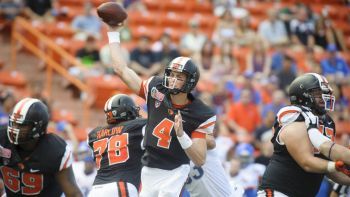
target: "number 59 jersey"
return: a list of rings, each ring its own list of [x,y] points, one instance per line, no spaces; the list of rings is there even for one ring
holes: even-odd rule
[[[88,136],[88,145],[92,148],[94,157],[98,171],[95,179],[93,185],[97,185],[121,181],[132,183],[137,189],[140,185],[141,163],[141,157],[144,152],[141,147],[141,142],[143,138],[142,129],[146,123],[146,119],[138,119],[122,122],[118,124],[105,126],[106,127],[98,127],[91,131]]]
[[[162,77],[151,77],[151,78],[143,82],[139,95],[146,99],[147,105],[148,117],[144,140],[145,154],[142,159],[142,161],[145,166],[167,170],[172,170],[184,164],[189,164],[189,159],[178,141],[174,127],[174,118],[176,113],[180,112],[182,117],[183,129],[186,134],[192,138],[205,138],[207,133],[212,133],[216,122],[216,116],[213,110],[199,99],[195,98],[190,93],[188,96],[191,102],[184,106],[180,106],[172,105],[176,109],[171,108],[167,102],[171,102],[166,97],[167,88],[162,85]]]

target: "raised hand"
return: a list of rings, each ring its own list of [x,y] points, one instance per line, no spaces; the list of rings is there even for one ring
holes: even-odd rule
[[[175,124],[174,125],[174,129],[176,133],[177,136],[180,137],[184,134],[183,127],[183,123],[181,122],[183,122],[180,110],[178,110],[178,112],[175,116],[174,120]]]
[[[346,165],[343,161],[336,161],[336,170],[343,173],[344,174],[350,177],[350,166]]]

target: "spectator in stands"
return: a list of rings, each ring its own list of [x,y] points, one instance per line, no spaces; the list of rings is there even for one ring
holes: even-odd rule
[[[37,21],[37,20],[46,22],[53,21],[54,19],[52,16],[50,11],[51,11],[53,3],[52,0],[26,0],[26,7],[24,10],[25,15],[31,19],[32,20]]]
[[[285,56],[283,61],[282,68],[277,74],[277,76],[279,83],[279,88],[284,91],[288,93],[287,89],[288,87],[291,83],[296,77],[296,75],[293,71],[293,67],[292,67],[295,62],[293,58],[287,55],[288,56]]]
[[[269,76],[271,68],[271,59],[268,54],[268,52],[264,43],[261,39],[255,39],[252,44],[250,53],[246,56],[247,58],[247,65],[246,72],[255,75],[267,77]]]
[[[265,116],[262,116],[262,123],[254,132],[255,142],[254,144],[258,147],[259,147],[262,141],[262,138],[265,133],[271,131],[271,129],[274,123],[275,119],[275,114],[272,110],[270,111],[265,112]]]
[[[72,27],[75,31],[75,33],[74,38],[80,40],[84,40],[89,36],[93,36],[96,38],[100,38],[100,33],[102,26],[101,20],[95,15],[93,13],[92,4],[88,1],[87,0],[84,4],[84,14],[82,15],[78,15],[73,19],[72,23]]]
[[[180,41],[180,53],[185,56],[193,56],[198,55],[203,47],[204,44],[207,39],[207,38],[204,34],[200,32],[199,25],[200,25],[198,20],[194,18],[189,21],[189,26],[190,30],[188,33],[184,34]]]
[[[86,142],[84,141],[79,144],[79,154],[83,155],[83,157],[73,162],[72,166],[75,178],[78,186],[82,192],[84,196],[88,196],[89,193],[92,188],[93,183],[96,175],[97,173],[96,169],[95,162],[92,156],[92,151],[88,148],[90,147],[85,147]]]
[[[217,22],[216,28],[215,29],[213,33],[212,39],[216,45],[220,45],[219,46],[226,42],[232,42],[234,38],[235,34],[235,25],[233,17],[230,10],[225,10]]]
[[[0,126],[7,126],[9,119],[9,115],[12,111],[12,110],[16,103],[16,99],[12,91],[6,90],[5,87],[1,87],[0,90]]]
[[[203,78],[208,79],[206,78],[211,77],[211,72],[213,67],[214,67],[213,63],[214,59],[214,49],[215,45],[214,44],[211,40],[207,40],[204,44],[202,49],[200,55],[197,65],[198,65],[202,74]],[[209,75],[209,76],[206,75],[210,74]]]
[[[285,93],[281,90],[275,90],[272,94],[272,102],[264,105],[262,108],[261,115],[262,117],[266,117],[268,113],[268,112],[272,111],[274,116],[276,114],[277,114],[280,109],[286,105],[286,97]]]
[[[291,21],[290,26],[291,31],[292,35],[292,42],[297,46],[303,45],[306,46],[310,47],[314,47],[315,42],[314,37],[315,31],[315,27],[313,21],[309,20],[308,11],[306,7],[302,6],[298,8],[298,11],[296,17],[296,18]]]
[[[97,45],[97,40],[92,36],[88,36],[86,40],[86,42],[83,48],[79,49],[76,53],[76,57],[80,60],[80,62],[88,68],[92,68],[95,67],[95,69],[100,62],[99,49]]]
[[[214,55],[213,63],[212,66],[208,72],[210,72],[211,77],[213,81],[228,80],[230,80],[236,76],[240,73],[240,66],[233,54],[234,46],[233,42],[225,42],[220,48],[218,55]]]
[[[236,147],[235,152],[235,158],[238,159],[240,168],[237,175],[232,177],[231,175],[231,182],[235,182],[239,184],[243,187],[244,191],[244,195],[243,196],[249,197],[253,197],[257,196],[257,190],[259,183],[259,181],[264,173],[266,168],[264,165],[255,163],[254,160],[254,148],[251,144],[245,143],[241,143]],[[235,170],[230,170],[233,171]]]
[[[155,42],[152,47],[152,51],[154,52],[156,57],[156,61],[163,65],[168,65],[172,59],[173,60],[175,58],[180,56],[180,54],[176,47],[176,46],[172,41],[170,34],[166,33],[163,33],[159,41]]]
[[[252,43],[255,38],[256,40],[257,35],[250,25],[250,16],[248,16],[238,19],[238,25],[236,29],[235,43],[236,43],[240,46],[248,46]]]
[[[272,45],[289,42],[288,41],[288,37],[286,29],[284,23],[280,20],[278,18],[278,12],[275,8],[268,10],[268,19],[267,19],[260,23],[258,30],[259,34],[264,40],[268,42],[268,44],[274,46]]]
[[[239,139],[242,136],[243,139],[253,137],[249,134],[251,134],[259,127],[261,120],[260,113],[258,109],[258,106],[253,102],[252,101],[252,93],[250,89],[243,89],[240,96],[240,100],[236,103],[231,104],[227,115],[228,121],[227,119],[227,124],[230,129],[235,132]]]
[[[343,81],[349,80],[350,72],[350,68],[349,66],[343,58],[337,55],[337,49],[336,45],[332,44],[327,47],[328,56],[327,58],[322,60],[321,62],[322,74],[331,78],[328,80],[331,80],[340,83]]]
[[[261,135],[260,142],[257,146],[259,148],[260,152],[260,154],[255,158],[255,162],[258,164],[263,164],[261,165],[267,166],[272,156],[273,152],[273,144],[271,143],[271,139],[273,136],[273,134],[272,129],[268,129],[267,131],[266,131]],[[274,118],[273,116],[272,121],[271,128],[273,123]]]
[[[317,73],[321,73],[322,71],[320,65],[320,64],[316,58],[315,55],[314,49],[312,48],[307,47],[305,51],[305,57],[302,61],[299,68],[300,68],[298,71],[299,74],[310,72]]]
[[[155,54],[150,48],[150,38],[144,35],[140,37],[138,44],[131,52],[130,57],[131,62],[130,67],[138,74],[147,78],[151,76],[159,74],[162,68],[160,64],[157,62],[157,58]]]
[[[23,1],[21,0],[1,0],[0,3],[0,18],[2,18],[8,21],[12,21],[15,17],[21,13],[23,6]]]
[[[67,145],[74,151],[72,152],[77,152],[79,143],[74,133],[74,131],[73,126],[69,123],[64,121],[60,121],[56,123],[55,133],[66,141]]]
[[[283,62],[286,56],[288,56],[287,50],[288,50],[289,45],[285,44],[280,44],[276,46],[276,50],[275,51],[272,55],[271,60],[271,74],[276,74],[281,70],[283,66]],[[297,67],[295,63],[293,61],[292,69],[293,73],[297,73]]]

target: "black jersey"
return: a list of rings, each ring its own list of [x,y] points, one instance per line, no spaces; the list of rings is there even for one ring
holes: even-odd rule
[[[174,128],[174,118],[177,111],[175,110],[180,110],[183,121],[183,129],[190,137],[205,137],[205,134],[212,133],[216,120],[216,116],[212,109],[207,106],[203,102],[189,94],[190,103],[180,109],[174,109],[167,105],[165,96],[167,89],[162,84],[162,77],[152,77],[142,83],[140,95],[146,99],[147,105],[148,117],[144,141],[144,145],[146,150],[144,155],[142,161],[145,166],[168,170],[176,168],[183,164],[189,164],[189,159],[178,141]]]
[[[6,131],[7,127],[0,129],[0,145],[3,147],[0,159],[1,172],[6,191],[7,196],[30,196],[34,195],[41,196],[48,196],[57,197],[61,196],[63,192],[55,178],[55,174],[60,171],[71,166],[72,162],[71,150],[67,146],[64,140],[54,134],[47,134],[41,137],[36,148],[34,150],[28,157],[22,159],[17,152],[17,148],[9,142]]]
[[[146,119],[135,119],[114,125],[110,125],[96,128],[89,133],[88,140],[89,146],[94,150],[94,156],[98,170],[93,184],[96,185],[121,181],[128,182],[134,184],[137,189],[140,184],[140,177],[142,165],[141,164],[141,157],[144,152],[141,147],[141,142],[143,138],[142,131],[142,127],[144,127],[146,123]]]
[[[295,106],[288,106],[283,108],[278,112],[274,126],[274,134],[271,141],[274,146],[274,152],[269,164],[263,176],[261,186],[258,188],[262,190],[267,189],[276,190],[292,197],[307,197],[316,196],[323,178],[325,174],[314,173],[310,173],[303,170],[292,157],[284,144],[280,143],[279,138],[279,131],[286,125],[296,121],[305,121],[304,117],[301,114],[301,109]],[[335,135],[335,125],[330,116],[326,115],[320,118],[320,131],[324,135],[333,140]],[[314,154],[317,157],[326,158],[320,154],[318,150],[315,149]]]

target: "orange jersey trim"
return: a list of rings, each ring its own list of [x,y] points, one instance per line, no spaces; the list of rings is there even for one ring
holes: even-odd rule
[[[200,127],[198,128],[200,129],[204,129],[209,127],[214,124],[215,124],[216,121],[212,121],[214,122],[211,122],[207,124]]]
[[[144,85],[144,81],[142,81],[141,84],[139,92],[139,96],[145,99],[146,95],[145,97],[144,87],[145,83]]]
[[[201,132],[196,131],[192,132],[191,137],[192,138],[202,138],[202,139],[206,138],[206,134]]]
[[[294,110],[288,110],[283,112],[279,115],[278,120],[278,122],[281,123],[281,120],[283,116],[289,113],[295,113],[300,111]]]

